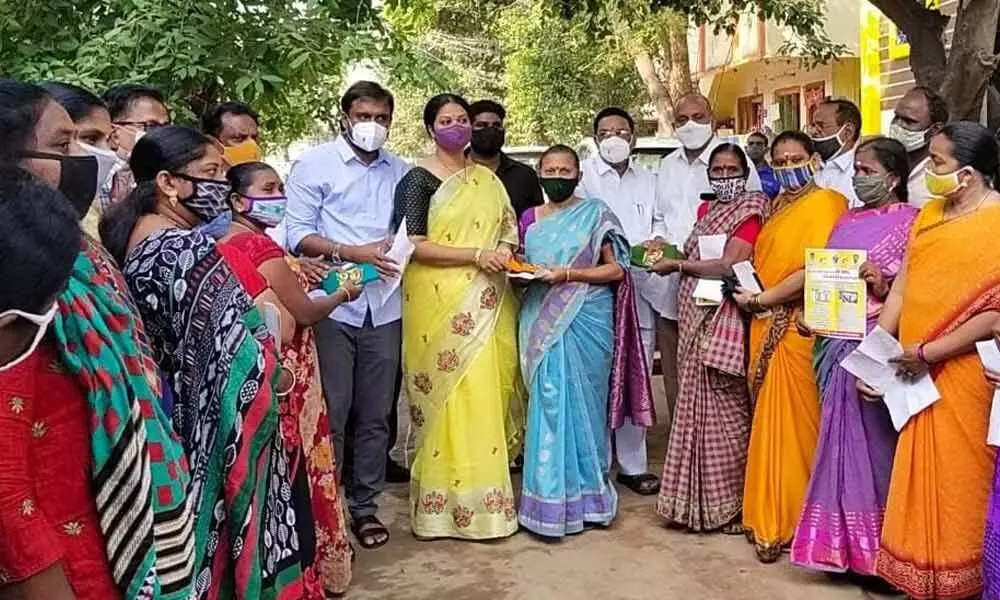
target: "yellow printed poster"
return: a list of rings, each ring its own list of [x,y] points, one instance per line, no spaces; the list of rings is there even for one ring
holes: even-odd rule
[[[859,278],[859,268],[867,259],[867,252],[862,250],[807,249],[805,259],[804,317],[806,322],[817,334],[832,337],[862,340],[866,332],[867,288],[865,282]]]

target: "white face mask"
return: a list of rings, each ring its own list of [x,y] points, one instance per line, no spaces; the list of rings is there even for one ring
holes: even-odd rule
[[[676,129],[676,135],[686,149],[693,150],[703,148],[709,141],[713,135],[713,131],[711,123],[700,123],[693,120],[688,120],[684,125]]]
[[[367,152],[374,152],[380,149],[384,144],[388,136],[388,132],[387,128],[374,121],[367,121],[354,124],[350,124],[348,131],[349,136],[352,142],[359,148]]]
[[[627,161],[631,153],[631,148],[629,142],[617,136],[610,136],[599,143],[599,154],[604,161],[611,165],[616,165]]]
[[[14,309],[0,313],[0,327],[13,321],[18,318],[22,318],[36,325],[38,329],[30,345],[23,353],[4,365],[0,365],[0,373],[13,368],[27,359],[33,353],[40,343],[44,336],[50,324],[56,315],[57,308],[55,304],[45,313],[40,315],[25,312]]]
[[[929,128],[921,131],[914,131],[904,128],[902,125],[895,123],[890,124],[889,137],[898,141],[903,144],[907,152],[913,152],[922,148],[928,144],[927,135]]]
[[[82,142],[78,142],[81,148],[89,155],[95,157],[98,163],[98,190],[107,183],[111,171],[119,161],[117,154],[113,151],[96,147]]]

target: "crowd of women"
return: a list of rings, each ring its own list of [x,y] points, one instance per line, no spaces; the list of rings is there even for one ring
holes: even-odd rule
[[[321,598],[346,591],[354,554],[346,533],[336,453],[313,327],[364,292],[349,280],[331,294],[315,290],[334,266],[295,255],[264,233],[285,216],[284,185],[275,170],[258,160],[236,160],[219,140],[182,125],[112,122],[106,102],[74,86],[0,81],[0,388],[0,590],[15,589],[23,598]],[[754,168],[739,145],[717,144],[706,161],[710,190],[686,239],[646,241],[647,256],[673,242],[681,251],[646,266],[656,276],[679,274],[679,387],[657,510],[672,527],[745,535],[765,563],[790,550],[791,562],[814,569],[877,577],[917,598],[1000,597],[1000,503],[1000,492],[992,492],[995,453],[986,443],[990,399],[1000,374],[983,372],[974,344],[1000,334],[1000,253],[989,234],[1000,229],[997,141],[979,124],[958,121],[929,136],[927,187],[936,198],[919,210],[908,205],[909,149],[894,139],[875,137],[856,146],[853,187],[860,206],[815,181],[824,161],[814,139],[796,130],[779,134],[770,146],[770,165],[782,190],[773,200],[746,186]],[[653,425],[653,400],[636,307],[635,256],[618,218],[601,198],[580,196],[581,163],[574,149],[557,144],[540,156],[537,179],[550,202],[516,213],[496,172],[468,158],[473,125],[467,101],[447,93],[429,101],[423,119],[435,151],[399,180],[385,227],[405,225],[416,250],[402,274],[402,373],[417,441],[410,492],[411,529],[419,537],[498,538],[522,528],[554,538],[613,522],[619,497],[611,480],[613,431],[627,421],[640,427]],[[930,373],[942,398],[896,432],[878,391],[839,366],[859,342],[815,335],[803,316],[804,260],[809,248],[866,250],[867,322],[897,336],[905,351],[893,363],[904,380]],[[723,279],[742,260],[753,261],[763,292],[730,286],[721,305],[696,303],[693,292],[700,279]],[[96,196],[128,174],[128,193],[104,206],[98,242],[79,227]],[[379,157],[355,122],[344,131],[351,148]],[[722,258],[700,257],[700,237],[725,236]],[[523,451],[524,471],[518,499],[510,476],[509,460]]]

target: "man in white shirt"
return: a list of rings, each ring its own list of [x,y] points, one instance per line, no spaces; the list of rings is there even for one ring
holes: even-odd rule
[[[827,98],[814,110],[810,127],[810,134],[824,163],[823,168],[815,175],[815,183],[821,187],[834,190],[845,196],[848,200],[850,209],[861,206],[853,187],[855,151],[860,134],[862,124],[860,111],[856,105],[848,100]]]
[[[700,94],[689,94],[677,99],[674,108],[674,128],[683,146],[662,159],[657,176],[657,197],[653,236],[657,240],[669,242],[682,250],[697,219],[697,210],[702,201],[701,195],[713,192],[708,179],[708,164],[712,151],[724,141],[716,137],[713,112],[709,100]],[[667,413],[658,415],[660,423],[671,424],[678,387],[677,360],[678,326],[677,301],[679,275],[675,273],[667,276],[656,276],[663,281],[660,295],[653,303],[653,307],[659,315],[658,342],[668,409]],[[758,173],[751,162],[746,190],[761,191],[762,187]]]
[[[901,142],[909,154],[911,171],[908,183],[908,203],[920,209],[932,196],[926,188],[925,175],[929,161],[929,141],[948,121],[950,117],[947,102],[930,88],[918,86],[906,93],[897,103],[894,117],[889,130],[889,136]]]
[[[389,235],[395,187],[410,167],[402,160],[381,148],[391,125],[394,103],[392,95],[376,83],[360,82],[349,87],[341,102],[341,135],[335,140],[307,151],[294,163],[286,185],[288,200],[286,218],[288,249],[310,256],[325,257],[335,262],[372,263],[384,277],[399,276],[396,266],[383,253]],[[398,288],[385,304],[377,306],[366,291],[354,302],[339,306],[330,317],[315,326],[323,389],[327,400],[338,465],[350,476],[344,482],[348,507],[360,542],[365,548],[381,546],[388,540],[388,533],[376,517],[378,497],[384,486],[391,406],[397,400],[401,341],[401,298]],[[351,433],[352,464],[344,465],[345,432]]]
[[[581,164],[582,178],[576,195],[586,198],[599,198],[607,204],[618,218],[631,245],[640,245],[651,237],[655,209],[656,179],[654,174],[637,164],[630,156],[636,140],[633,118],[621,108],[609,107],[599,111],[594,121],[594,134],[599,154],[587,159]],[[647,472],[648,462],[644,428],[636,426],[626,419],[626,423],[615,432],[616,457],[619,465],[618,481],[639,494],[651,495],[659,491],[659,478]],[[647,366],[651,371],[654,351],[656,317],[649,298],[657,298],[656,286],[661,284],[646,271],[633,269],[633,275],[637,288],[636,300],[641,336],[647,360]]]

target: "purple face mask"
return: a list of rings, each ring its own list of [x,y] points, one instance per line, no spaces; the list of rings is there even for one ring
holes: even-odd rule
[[[443,128],[435,130],[434,135],[437,144],[443,149],[450,152],[456,152],[464,149],[469,143],[471,139],[471,127],[467,124],[454,124]]]

